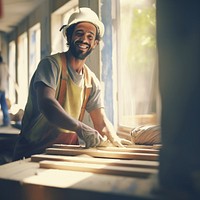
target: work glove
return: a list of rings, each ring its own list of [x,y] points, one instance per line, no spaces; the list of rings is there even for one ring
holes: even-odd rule
[[[118,147],[124,147],[124,145],[128,145],[132,144],[132,142],[126,139],[122,138],[121,138],[116,135],[116,136],[110,139],[111,143],[115,146]]]
[[[117,135],[113,136],[112,136],[108,139],[105,135],[103,139],[102,138],[98,146],[106,147],[107,146],[123,147],[125,146],[123,145],[131,145],[132,143],[132,142],[126,139],[118,137]]]
[[[132,142],[126,139],[122,138],[121,138],[117,135],[115,130],[111,123],[108,120],[107,122],[107,126],[102,131],[106,136],[105,135],[102,141],[102,138],[98,146],[109,146],[120,147],[124,147],[124,145],[128,145],[132,144]]]
[[[95,147],[99,145],[102,142],[106,140],[106,138],[104,138],[100,135],[98,131],[85,124],[81,122],[80,122],[78,130],[76,132],[80,139],[82,139],[85,143],[85,147],[87,148],[91,147]]]

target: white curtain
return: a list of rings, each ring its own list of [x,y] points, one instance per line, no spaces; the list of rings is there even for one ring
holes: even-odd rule
[[[119,29],[119,43],[120,53],[119,55],[120,63],[118,67],[119,109],[119,124],[122,126],[134,126],[149,123],[154,123],[156,118],[157,90],[157,64],[156,41],[155,4],[155,0],[120,0]]]

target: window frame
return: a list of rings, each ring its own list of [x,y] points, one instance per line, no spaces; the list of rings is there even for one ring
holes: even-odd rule
[[[117,42],[121,39],[119,33],[120,35],[120,0],[116,0],[118,1],[112,2],[112,9],[113,7],[112,13],[113,21],[115,22],[112,29],[113,33],[113,56],[114,60],[113,65],[116,66],[114,71],[114,84],[115,86],[114,90],[114,94],[116,97],[115,99],[114,97],[115,124],[118,133],[123,135],[124,137],[124,133],[129,133],[134,127],[134,126],[130,126],[124,125],[120,123],[120,112],[119,108],[120,104],[120,99],[119,85],[121,81],[120,79],[119,72],[119,68],[121,61],[120,48],[121,50],[120,42]],[[158,62],[156,68],[154,75],[155,77],[155,101],[156,103],[155,114],[154,116],[150,114],[148,115],[143,115],[142,118],[143,116],[144,125],[149,123],[154,124],[159,124],[160,122],[160,111],[161,113],[160,96],[158,86]],[[157,63],[157,55],[155,55],[155,59]],[[134,125],[137,126],[142,125],[138,123]],[[154,52],[157,52],[156,48]],[[125,135],[127,138],[127,134]]]

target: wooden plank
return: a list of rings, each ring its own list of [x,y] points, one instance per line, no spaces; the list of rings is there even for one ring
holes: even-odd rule
[[[115,151],[120,152],[125,152],[140,153],[145,153],[158,154],[159,152],[160,151],[155,149],[139,148],[127,148],[111,147],[97,147],[97,149],[107,151],[112,151],[117,152]]]
[[[55,148],[61,148],[65,149],[63,148],[70,149],[85,149],[85,146],[83,145],[74,145],[60,144],[53,144],[52,147]]]
[[[110,146],[108,147],[103,147],[89,148],[92,149],[97,149],[107,151],[111,151],[124,152],[141,153],[153,153],[151,154],[155,153],[158,154],[159,152],[160,151],[156,149],[140,148],[128,148],[114,147]],[[85,149],[84,146],[78,145],[73,145],[57,144],[53,144],[53,148],[70,149]]]
[[[161,144],[147,145],[132,144],[130,145],[126,145],[126,148],[136,148],[151,149],[155,149],[160,150],[162,146]]]
[[[132,177],[136,177],[145,178],[151,175],[152,174],[157,174],[158,171],[156,169],[140,168],[126,167],[112,166],[108,166],[100,164],[76,163],[71,162],[55,161],[48,161],[44,160],[39,163],[41,169],[42,168],[53,169],[68,170],[77,171],[94,173],[103,174],[116,175]]]
[[[104,158],[108,158],[127,159],[131,159],[142,160],[157,161],[159,157],[158,154],[142,153],[136,153],[124,152],[120,152],[106,151],[95,149],[70,149],[52,148],[47,148],[46,151],[47,154],[60,155],[67,155],[72,156],[85,154],[90,156]]]
[[[134,160],[125,160],[115,159],[97,158],[89,157],[71,156],[63,156],[55,155],[37,154],[39,155],[34,155],[31,157],[31,161],[34,162],[39,162],[43,160],[61,161],[74,162],[82,163],[101,164],[105,164],[111,166],[116,166],[131,167],[135,167],[148,168],[157,169],[159,165],[160,164],[156,161],[152,161]]]
[[[132,144],[130,145],[125,145],[124,147],[128,149],[132,149],[130,148],[136,149],[134,148],[139,149],[153,149],[160,150],[162,146],[161,144],[147,145],[142,145]],[[74,145],[58,144],[53,144],[53,147],[58,147],[56,148],[60,147],[75,148],[81,148],[85,149],[85,145]],[[114,146],[107,146],[110,147],[116,147]],[[102,148],[108,148],[106,147],[99,147]],[[121,147],[117,147],[115,148],[119,148]]]

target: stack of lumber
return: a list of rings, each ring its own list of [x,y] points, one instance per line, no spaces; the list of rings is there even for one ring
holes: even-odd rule
[[[157,178],[159,163],[159,154],[160,146],[134,145],[123,148],[113,147],[101,147],[86,149],[80,145],[72,145],[54,144],[51,148],[47,148],[45,153],[33,155],[29,158],[9,163],[0,167],[0,199],[10,199],[33,200],[41,200],[45,199],[52,200],[63,200],[67,199],[86,200],[90,199],[101,200],[108,200],[112,199],[119,200],[130,200],[134,199],[147,200],[155,200],[160,199],[160,195],[155,194],[154,189],[157,185]],[[12,192],[7,189],[12,188]]]
[[[157,174],[159,162],[158,163],[159,155],[159,146],[154,146],[136,145],[133,147],[122,148],[116,147],[101,147],[86,149],[80,145],[72,145],[54,144],[52,148],[47,148],[45,154],[32,155],[31,160],[33,162],[38,162],[40,168],[51,169],[68,170],[94,173],[101,174],[117,175],[121,176],[136,177],[144,178],[148,177],[153,174]]]

